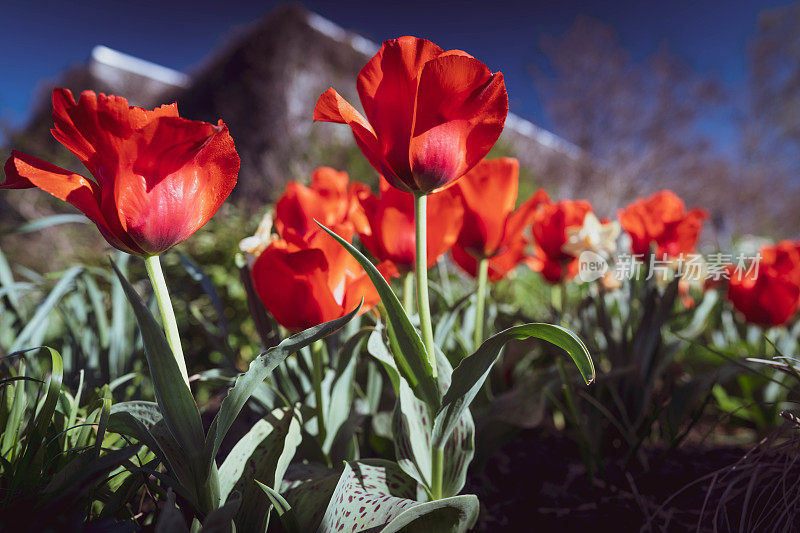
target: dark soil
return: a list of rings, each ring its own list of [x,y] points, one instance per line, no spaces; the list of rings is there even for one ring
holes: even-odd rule
[[[696,518],[705,501],[711,478],[692,484],[705,475],[725,468],[738,462],[746,451],[738,448],[706,448],[688,447],[674,450],[664,460],[659,460],[662,450],[650,450],[647,454],[651,464],[647,473],[634,465],[624,468],[621,460],[609,460],[602,474],[590,479],[580,459],[579,451],[573,442],[552,431],[522,430],[470,474],[463,492],[477,495],[481,503],[481,513],[475,531],[493,532],[502,531],[609,531],[624,532],[645,529],[677,531],[696,528]],[[680,490],[681,494],[669,501]]]

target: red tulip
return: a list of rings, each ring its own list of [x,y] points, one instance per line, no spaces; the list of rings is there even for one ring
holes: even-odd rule
[[[695,208],[687,211],[684,202],[672,191],[665,190],[658,192],[647,198],[637,200],[624,209],[619,211],[618,216],[623,229],[630,235],[632,242],[631,246],[633,254],[644,255],[649,252],[651,244],[655,243],[657,256],[677,257],[694,252],[702,227],[702,221],[709,217],[704,209]]]
[[[358,182],[350,183],[347,173],[337,171],[328,167],[322,167],[313,171],[310,188],[293,180],[288,184],[285,192],[276,203],[274,225],[279,236],[285,239],[305,239],[311,247],[322,249],[328,258],[329,263],[337,276],[347,269],[360,270],[358,263],[347,251],[317,225],[316,220],[335,231],[345,239],[350,240],[354,233],[353,218],[358,207],[354,193],[369,188]]]
[[[568,240],[567,229],[582,226],[587,214],[593,211],[590,202],[583,200],[562,200],[558,202],[549,202],[541,204],[534,213],[532,228],[535,245],[535,254],[533,258],[527,261],[531,268],[541,273],[546,280],[552,283],[558,283],[573,276],[577,271],[577,262],[575,257],[562,249]]]
[[[350,224],[349,219],[355,203],[352,199],[354,191],[367,187],[357,182],[350,184],[348,174],[328,167],[319,167],[312,174],[310,188],[295,181],[289,182],[285,192],[276,203],[274,221],[277,232],[282,236],[288,227],[304,236],[321,230],[314,219],[327,226]]]
[[[467,172],[489,152],[501,133],[508,111],[508,99],[502,73],[494,74],[482,63],[464,52],[456,50],[444,51],[433,43],[424,39],[406,36],[384,42],[380,50],[359,72],[357,87],[366,118],[357,111],[332,88],[321,95],[314,110],[314,120],[347,124],[351,127],[355,140],[371,164],[393,186],[405,192],[428,194],[448,186]]]
[[[144,256],[157,255],[188,238],[215,214],[236,184],[240,161],[227,128],[221,120],[216,125],[179,118],[176,104],[162,106],[152,111],[130,106],[124,98],[84,91],[77,104],[69,90],[58,88],[52,94],[54,127],[51,131],[54,137],[80,159],[96,180],[92,181],[29,155],[14,151],[5,165],[6,180],[0,188],[12,189],[37,187],[78,208],[93,222],[111,245],[128,253]]]
[[[388,260],[393,262],[402,272],[413,271],[415,259],[415,245],[414,200],[413,195],[391,187],[385,179],[380,180],[380,196],[376,196],[368,189],[355,190],[355,194],[360,208],[353,216],[361,242],[379,261]],[[429,268],[453,246],[461,229],[464,210],[458,197],[447,191],[428,196],[427,221],[427,262]]]
[[[528,243],[521,237],[510,242],[506,248],[498,254],[488,258],[488,279],[494,283],[503,279],[519,265],[528,258],[525,252]],[[451,250],[451,255],[453,260],[464,272],[473,277],[478,277],[479,259],[462,248],[457,245]]]
[[[327,248],[317,247],[290,229],[286,238],[273,241],[256,259],[251,271],[253,285],[263,304],[278,322],[291,331],[299,331],[340,317],[355,308],[363,298],[364,304],[360,312],[364,313],[381,300],[371,281],[356,261],[340,261],[345,257],[340,255],[333,257],[326,252]],[[396,269],[390,262],[383,262],[377,267],[387,279],[397,275]],[[352,237],[346,227],[332,227],[338,234],[348,239]],[[317,237],[325,237],[338,246],[336,242],[326,234],[318,232]]]
[[[765,326],[777,326],[785,323],[794,316],[800,306],[800,242],[783,241],[773,246],[763,247],[760,251],[761,258],[757,269],[753,268],[745,272],[737,272],[731,266],[729,270],[730,278],[727,296],[734,306],[745,318],[748,322]]]
[[[550,200],[545,192],[541,189],[515,211],[519,180],[519,162],[511,157],[490,160],[484,159],[453,186],[452,192],[460,197],[464,207],[464,223],[452,252],[453,260],[470,275],[476,276],[479,259],[489,258],[489,277],[493,282],[501,279],[525,258],[523,231],[531,222],[534,213],[539,204]]]

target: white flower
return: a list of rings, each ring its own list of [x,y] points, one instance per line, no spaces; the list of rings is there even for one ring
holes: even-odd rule
[[[273,224],[273,217],[271,212],[267,212],[262,219],[254,235],[241,240],[239,244],[239,248],[245,255],[248,265],[252,267],[254,261],[277,237],[271,233]]]
[[[584,219],[583,226],[566,229],[567,240],[562,247],[562,251],[574,257],[578,257],[583,251],[591,251],[609,258],[616,250],[616,241],[620,233],[620,224],[615,221],[601,223],[594,213],[588,213]]]

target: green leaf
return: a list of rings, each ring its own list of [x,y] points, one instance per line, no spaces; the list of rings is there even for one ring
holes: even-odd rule
[[[404,472],[418,481],[430,495],[430,482],[432,475],[432,437],[434,422],[424,404],[413,396],[406,383],[402,380],[392,416],[392,431],[397,462]],[[464,485],[467,469],[474,455],[474,440],[475,426],[470,412],[467,408],[461,415],[453,431],[445,443],[442,483],[442,496],[446,497],[458,494]],[[439,385],[443,396],[451,383],[452,367],[444,355],[437,347],[437,363],[439,371]]]
[[[155,525],[155,533],[177,533],[190,532],[180,511],[177,507],[175,494],[172,490],[168,490],[167,495],[167,501],[162,507]]]
[[[454,532],[466,532],[474,523],[478,514],[478,501],[474,496],[463,496],[426,503],[415,501],[416,487],[414,481],[405,475],[394,462],[380,460],[366,460],[346,464],[318,530],[321,533],[331,533],[343,531],[398,531],[413,523],[419,531]]]
[[[587,385],[594,380],[595,374],[594,367],[588,350],[584,344],[574,333],[563,327],[544,323],[532,323],[512,327],[496,334],[485,341],[476,352],[464,359],[452,374],[452,383],[443,398],[442,407],[437,415],[433,435],[433,447],[441,447],[454,430],[462,413],[467,409],[485,380],[495,360],[507,342],[514,339],[538,338],[549,342],[565,350],[577,366]]]
[[[439,318],[435,329],[434,340],[436,346],[444,346],[445,342],[452,331],[459,314],[470,301],[475,291],[471,291],[456,302],[445,312]]]
[[[29,233],[39,231],[46,228],[67,223],[82,223],[91,224],[92,222],[83,215],[73,214],[58,214],[45,217],[23,224],[16,229],[16,233],[21,234]]]
[[[319,226],[340,243],[363,267],[376,289],[386,310],[391,325],[392,331],[398,343],[401,353],[394,354],[398,367],[402,372],[416,395],[434,410],[438,409],[440,402],[436,380],[433,375],[425,347],[418,332],[414,327],[400,302],[385,279],[373,264],[351,244],[318,222]]]
[[[32,338],[37,337],[41,338],[43,335],[43,328],[47,327],[48,317],[64,294],[72,288],[74,279],[81,273],[82,268],[75,266],[66,271],[37,309],[35,313],[17,337],[8,352],[15,352],[25,348]]]
[[[209,513],[203,522],[200,533],[233,533],[234,529],[234,519],[241,504],[241,496],[237,493],[233,493],[223,505]],[[239,531],[254,531],[249,529],[242,529]]]
[[[392,432],[394,439],[396,460],[403,471],[417,481],[430,493],[431,475],[431,436],[433,425],[429,410],[423,402],[414,396],[405,380],[401,380],[392,418]]]
[[[193,480],[190,466],[186,460],[185,453],[170,432],[164,421],[157,403],[142,401],[129,401],[112,405],[109,426],[111,430],[137,440],[148,447],[168,469],[172,476],[184,485],[184,490],[191,492]]]
[[[237,529],[241,531],[265,531],[269,522],[271,503],[264,495],[257,482],[263,483],[277,490],[301,440],[301,425],[298,411],[284,408],[274,410],[263,419],[259,420],[236,444],[226,458],[219,470],[221,497],[224,502],[231,493],[239,492],[243,499],[235,518]]]
[[[287,533],[300,533],[300,529],[291,507],[287,500],[274,489],[256,480],[256,483],[265,493],[278,514],[283,530]]]
[[[46,434],[47,428],[51,423],[58,399],[60,395],[63,381],[63,362],[59,353],[55,350],[46,346],[51,358],[51,374],[47,384],[47,391],[44,402],[37,416],[35,424],[36,430],[36,434],[42,437]]]
[[[240,375],[222,402],[220,408],[211,425],[205,443],[206,457],[210,464],[214,459],[223,439],[241,410],[252,394],[279,364],[290,355],[339,329],[356,315],[361,307],[361,303],[358,307],[343,317],[309,328],[282,341],[278,346],[272,347],[252,361],[247,372]]]
[[[10,304],[16,314],[20,316],[19,299],[16,289],[17,285],[14,278],[11,268],[2,250],[0,250],[0,288],[3,288],[6,292]]]
[[[115,275],[111,277],[111,329],[109,339],[109,347],[108,364],[109,379],[117,378],[124,372],[126,355],[132,352],[132,348],[129,344],[131,336],[127,335],[129,320],[125,290]],[[117,269],[125,275],[130,256],[122,252],[118,252],[115,256],[115,262]]]
[[[201,457],[203,452],[204,436],[200,415],[188,385],[184,382],[181,372],[160,326],[131,285],[112,262],[113,268],[134,311],[142,335],[146,356],[152,379],[157,402],[165,423],[175,440],[183,450],[190,464],[196,463]]]
[[[382,364],[387,374],[396,394],[398,394],[400,385],[401,377],[395,365],[395,362],[390,352],[387,348],[382,335],[383,327],[379,323],[370,336],[367,343],[367,352]]]
[[[209,298],[217,314],[219,320],[218,324],[223,333],[227,336],[228,332],[227,321],[226,323],[224,305],[220,296],[212,280],[201,267],[190,258],[181,252],[178,252],[179,257],[182,265],[186,271],[195,281],[199,283],[203,291]]]
[[[341,476],[336,472],[318,463],[295,463],[288,468],[281,487],[280,492],[285,499],[290,504],[291,510],[287,513],[292,515],[298,525],[299,531],[317,531],[319,525]],[[280,520],[284,523],[292,519],[288,518]]]
[[[327,402],[322,404],[326,407],[325,420],[327,432],[325,442],[321,444],[323,451],[329,454],[342,426],[346,423],[350,415],[353,404],[355,371],[357,360],[356,353],[366,335],[372,331],[365,327],[349,338],[339,351],[338,367],[331,372],[333,379],[323,384],[323,393],[327,398]]]

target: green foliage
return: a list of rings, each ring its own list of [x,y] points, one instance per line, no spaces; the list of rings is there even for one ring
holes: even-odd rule
[[[147,455],[109,431],[108,424],[112,400],[108,386],[94,392],[86,391],[81,382],[75,394],[71,394],[63,385],[63,363],[60,354],[51,348],[45,348],[50,363],[49,377],[39,374],[30,375],[29,367],[42,368],[41,364],[29,365],[32,351],[14,354],[0,362],[7,370],[0,383],[0,523],[11,530],[70,529],[88,517],[100,520],[107,517],[129,517],[132,511],[127,500],[115,499],[115,492],[121,488],[141,486],[146,480],[125,470],[126,466],[146,461]]]

